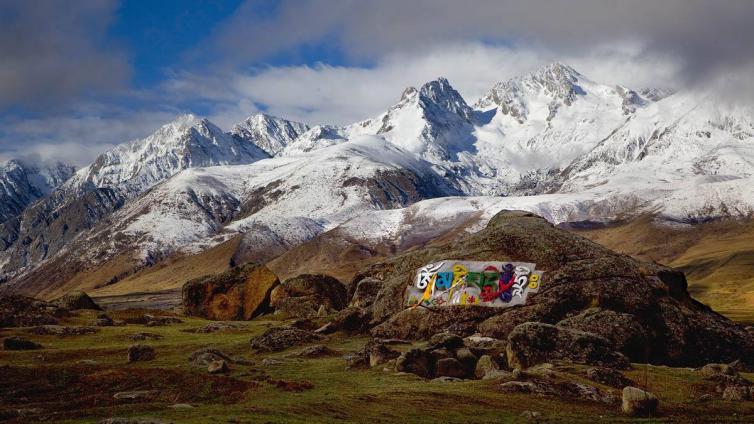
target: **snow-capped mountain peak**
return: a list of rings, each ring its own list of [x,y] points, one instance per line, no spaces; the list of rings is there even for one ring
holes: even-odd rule
[[[283,119],[262,113],[256,113],[251,115],[243,121],[233,126],[230,133],[235,137],[250,142],[254,144],[271,156],[275,156],[279,154],[289,145],[295,140],[310,129],[309,125],[293,121]]]

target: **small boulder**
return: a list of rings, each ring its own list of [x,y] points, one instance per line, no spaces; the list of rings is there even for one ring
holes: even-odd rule
[[[127,357],[129,363],[145,361],[150,361],[156,358],[155,349],[151,346],[139,344],[136,344],[129,347]]]
[[[3,346],[4,350],[34,350],[43,349],[43,346],[41,344],[18,337],[8,337],[3,340]]]
[[[386,346],[385,344],[377,342],[373,340],[366,345],[364,351],[368,356],[368,360],[370,367],[374,367],[378,365],[383,364],[400,356],[400,352],[394,350]]]
[[[156,390],[137,390],[135,391],[130,391],[118,392],[113,395],[114,399],[123,400],[133,400],[142,399],[155,400],[159,392]]]
[[[632,385],[634,382],[623,375],[619,370],[602,367],[594,367],[586,370],[586,377],[590,380],[606,385],[618,388]]]
[[[624,369],[629,367],[628,359],[623,355],[613,350],[613,346],[607,339],[594,334],[553,325],[535,322],[527,322],[516,327],[509,336],[507,351],[508,364],[513,367],[527,368],[533,365],[554,360],[565,360],[578,363],[613,367]]]
[[[622,404],[621,408],[623,413],[632,416],[648,416],[655,415],[659,404],[659,401],[656,396],[649,392],[635,387],[627,386],[622,390]]]
[[[476,364],[474,374],[475,378],[480,379],[484,378],[488,374],[493,371],[498,371],[499,367],[492,357],[488,355],[484,355],[479,358]]]
[[[468,373],[467,369],[457,358],[444,358],[437,361],[435,367],[435,371],[434,375],[440,377],[447,376],[445,377],[464,378],[468,378]]]
[[[127,338],[132,341],[157,340],[164,339],[164,336],[155,333],[143,332],[139,332],[141,333],[136,333],[128,335]]]
[[[446,332],[434,334],[429,340],[428,343],[429,349],[437,349],[441,348],[454,349],[459,348],[464,346],[464,340],[458,335]]]
[[[752,386],[736,385],[731,385],[726,387],[723,392],[722,397],[724,400],[733,401],[748,401],[752,400]]]
[[[700,374],[706,378],[712,377],[718,375],[724,375],[733,376],[737,374],[734,368],[729,365],[725,364],[707,364],[697,370]]]
[[[434,374],[434,364],[433,359],[427,351],[415,348],[401,354],[396,361],[396,372],[405,372],[415,374],[424,378],[432,378]]]
[[[296,354],[296,356],[306,358],[316,358],[332,356],[336,356],[339,354],[337,352],[324,345],[313,345],[305,348],[301,351]]]
[[[326,275],[316,275],[304,274],[285,281],[273,289],[270,295],[270,306],[278,312],[283,312],[290,316],[298,318],[313,318],[319,315],[318,311],[323,311],[323,316],[330,310],[338,311],[346,307],[346,287],[336,279]]]
[[[229,366],[227,361],[222,359],[218,360],[214,360],[207,365],[207,369],[208,373],[212,374],[216,374],[225,373],[229,371]]]
[[[84,291],[72,291],[51,302],[59,307],[71,310],[79,310],[83,309],[96,310],[102,310]]]
[[[232,362],[232,359],[225,353],[217,349],[209,347],[205,347],[191,353],[188,359],[191,365],[202,368],[203,367],[207,367],[214,362],[223,361]]]
[[[321,340],[323,336],[313,332],[293,327],[274,327],[265,331],[262,335],[252,338],[250,343],[253,348],[259,351],[266,351],[268,352],[284,350],[293,347]]]
[[[92,323],[93,326],[102,327],[114,326],[114,322],[113,319],[106,314],[104,313],[99,313],[96,318]]]
[[[269,305],[270,293],[274,287],[279,284],[279,280],[266,266],[250,264],[240,268],[235,268],[223,273],[199,278],[188,282],[182,287],[182,299],[184,312],[191,316],[198,316],[214,320],[228,321],[235,320],[247,320],[267,311]]]
[[[158,326],[165,326],[184,322],[179,318],[171,316],[157,316],[149,314],[144,314],[144,319],[146,327],[147,326],[153,327]]]

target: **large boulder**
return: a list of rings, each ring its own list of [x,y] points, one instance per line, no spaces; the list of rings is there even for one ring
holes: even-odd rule
[[[279,283],[278,279],[266,266],[251,264],[240,268],[235,268],[223,273],[199,278],[186,283],[182,289],[183,308],[186,315],[198,316],[214,320],[248,320],[266,311],[269,306],[270,293]]]
[[[623,355],[614,351],[614,347],[610,341],[595,334],[542,323],[531,322],[519,325],[510,333],[507,354],[508,364],[512,367],[527,368],[533,365],[559,360],[566,360],[571,362],[620,368],[627,368],[629,364],[627,358]]]
[[[655,415],[659,402],[656,396],[650,392],[635,387],[627,386],[622,390],[622,403],[621,408],[624,413],[631,416],[648,416]]]
[[[320,308],[324,307],[324,311],[338,311],[346,307],[347,303],[345,286],[336,279],[326,275],[316,275],[304,274],[285,281],[273,289],[270,298],[270,306],[276,310],[297,318],[313,318],[317,316]]]
[[[52,303],[62,308],[70,310],[102,310],[84,291],[71,291],[53,301]]]
[[[644,262],[619,254],[582,237],[555,227],[542,218],[527,212],[503,211],[491,219],[486,228],[476,233],[410,250],[368,267],[353,278],[357,282],[369,277],[381,281],[382,285],[372,305],[373,335],[385,338],[425,339],[438,332],[451,331],[463,336],[478,332],[483,336],[505,340],[520,324],[534,321],[593,333],[632,359],[670,365],[699,366],[712,362],[754,361],[754,333],[718,314],[689,296],[683,273],[658,264]],[[525,305],[511,308],[468,306],[406,308],[405,289],[414,279],[416,270],[427,264],[448,259],[487,261],[514,261],[535,263],[538,270],[544,271],[538,292],[530,294]],[[601,318],[617,318],[624,327],[617,333],[610,323],[601,322]]]

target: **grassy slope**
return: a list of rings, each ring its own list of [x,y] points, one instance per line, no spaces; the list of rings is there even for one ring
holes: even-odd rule
[[[731,318],[739,321],[754,322],[754,221],[729,221],[700,224],[685,228],[656,225],[649,216],[631,222],[606,228],[580,230],[576,232],[612,249],[646,260],[652,260],[682,269],[686,274],[689,281],[689,290],[694,297]]]
[[[15,402],[8,396],[0,396],[0,410],[41,408],[46,411],[41,417],[53,422],[91,423],[110,416],[156,417],[182,423],[229,422],[237,423],[268,422],[308,423],[318,422],[520,422],[522,411],[537,410],[551,422],[592,422],[597,415],[605,422],[624,422],[617,408],[590,402],[577,402],[519,394],[505,394],[495,391],[495,381],[472,381],[448,384],[428,382],[411,375],[401,375],[379,369],[346,371],[344,359],[337,357],[303,359],[287,357],[292,351],[270,354],[256,354],[248,347],[249,338],[280,322],[266,319],[249,322],[247,328],[211,334],[196,334],[179,331],[207,324],[202,320],[190,318],[182,324],[165,327],[135,326],[102,328],[99,334],[66,338],[30,335],[25,329],[0,330],[2,336],[17,334],[42,343],[47,349],[40,351],[12,352],[0,351],[0,394],[27,390],[27,401]],[[736,403],[716,401],[699,404],[693,400],[702,393],[700,376],[690,370],[638,365],[627,375],[658,395],[662,403],[662,421],[688,422],[701,418],[718,422],[754,419],[754,402]],[[248,366],[234,365],[229,377],[209,376],[204,370],[191,367],[186,359],[193,350],[208,345],[216,346],[232,356],[239,355],[255,363]],[[154,361],[131,364],[125,364],[126,350],[130,344],[125,335],[145,331],[164,335],[163,340],[145,342],[156,347],[157,357]],[[155,389],[160,392],[152,401],[114,401],[111,396],[118,390]],[[366,338],[334,335],[325,343],[341,352],[356,350],[366,342]],[[314,388],[299,392],[282,390],[257,378],[265,373],[274,379],[291,382],[310,381]],[[562,378],[581,380],[582,367],[574,366]],[[281,365],[262,366],[261,359],[270,357],[283,361]],[[173,403],[190,403],[196,407],[189,410],[170,409]],[[73,320],[84,324],[94,316],[87,313]],[[77,364],[82,359],[98,361],[93,365]]]

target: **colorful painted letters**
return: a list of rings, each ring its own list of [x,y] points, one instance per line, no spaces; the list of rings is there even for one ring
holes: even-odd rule
[[[417,271],[415,282],[406,289],[406,298],[408,306],[421,306],[432,307],[451,305],[474,305],[498,307],[506,307],[524,304],[529,293],[535,293],[539,290],[542,272],[535,270],[535,264],[528,263],[463,261],[446,260],[441,262],[426,265]]]

